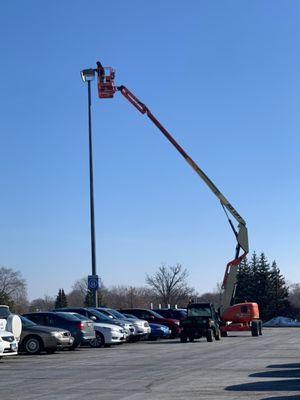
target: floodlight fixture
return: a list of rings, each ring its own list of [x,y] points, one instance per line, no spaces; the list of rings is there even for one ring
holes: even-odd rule
[[[81,77],[83,82],[86,82],[94,80],[95,76],[95,70],[91,68],[89,69],[85,69],[81,71]]]

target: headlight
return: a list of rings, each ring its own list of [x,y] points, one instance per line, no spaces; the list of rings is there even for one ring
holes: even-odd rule
[[[62,334],[61,332],[55,331],[53,332],[51,332],[50,335],[57,338],[61,338]]]

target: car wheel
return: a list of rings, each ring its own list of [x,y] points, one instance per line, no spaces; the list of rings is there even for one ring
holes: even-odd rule
[[[262,322],[263,321],[259,320],[259,335],[262,335]]]
[[[194,342],[194,336],[190,336],[189,339],[190,342]]]
[[[31,336],[31,337],[26,338],[23,347],[24,349],[27,354],[32,354],[30,355],[39,354],[43,349],[43,343],[41,339],[39,337],[35,336]]]
[[[92,339],[89,343],[91,348],[97,348],[101,347],[105,345],[105,341],[104,337],[101,333],[97,332],[96,335],[95,339]]]
[[[186,343],[187,341],[187,336],[183,335],[181,335],[180,338],[180,342],[182,343]]]
[[[228,337],[228,333],[225,331],[221,331],[221,337]]]
[[[207,332],[206,336],[207,340],[207,342],[213,342],[213,333],[212,329],[208,329]]]
[[[219,328],[217,331],[216,329],[215,336],[215,340],[217,341],[221,340],[221,336]]]
[[[75,350],[78,346],[79,348],[80,343],[76,342],[75,342],[71,345],[73,346],[68,347],[68,350],[73,351],[71,350]]]
[[[56,352],[57,348],[47,348],[49,349],[45,349],[46,353],[48,354],[52,354]]]
[[[258,321],[252,321],[251,328],[251,332],[252,336],[256,337],[259,336],[259,325]]]

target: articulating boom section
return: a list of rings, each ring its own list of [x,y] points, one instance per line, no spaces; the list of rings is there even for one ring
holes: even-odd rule
[[[227,265],[223,283],[223,302],[222,306],[226,308],[231,305],[233,301],[236,283],[237,267],[246,256],[249,250],[248,238],[248,234],[245,220],[240,215],[210,179],[189,155],[184,150],[164,127],[155,117],[146,105],[141,102],[131,91],[124,86],[115,86],[114,81],[115,73],[113,69],[109,67],[102,67],[101,63],[97,62],[98,85],[99,97],[104,98],[112,97],[116,91],[120,91],[125,98],[139,111],[143,114],[146,114],[149,118],[183,157],[186,161],[206,184],[219,200],[226,214],[237,241],[236,251],[234,260],[230,261]],[[228,217],[226,210],[235,218],[238,223],[238,230],[237,232],[232,222]],[[241,248],[244,252],[240,257],[239,255]],[[109,75],[105,75],[105,71],[109,71]]]

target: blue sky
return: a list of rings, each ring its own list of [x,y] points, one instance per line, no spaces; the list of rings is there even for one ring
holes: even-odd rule
[[[80,1],[29,1],[8,1],[1,5],[0,122],[0,173],[1,195],[0,265],[20,270],[27,281],[30,298],[56,294],[60,286],[69,291],[75,280],[90,273],[90,257],[86,89],[80,79],[79,70],[94,66],[97,60],[116,69],[116,81],[129,87],[154,113],[205,171],[245,219],[248,225],[251,251],[265,251],[270,260],[276,259],[287,281],[299,282],[299,196],[300,56],[300,3],[295,1],[161,1],[96,1],[90,6]],[[189,283],[201,292],[212,290],[223,277],[225,265],[234,253],[234,238],[218,202],[196,175],[145,116],[140,115],[119,93],[113,100],[98,100],[94,85],[93,92],[94,165],[98,273],[106,285],[143,285],[146,273],[152,274],[162,262],[169,264],[182,263],[190,272]]]

